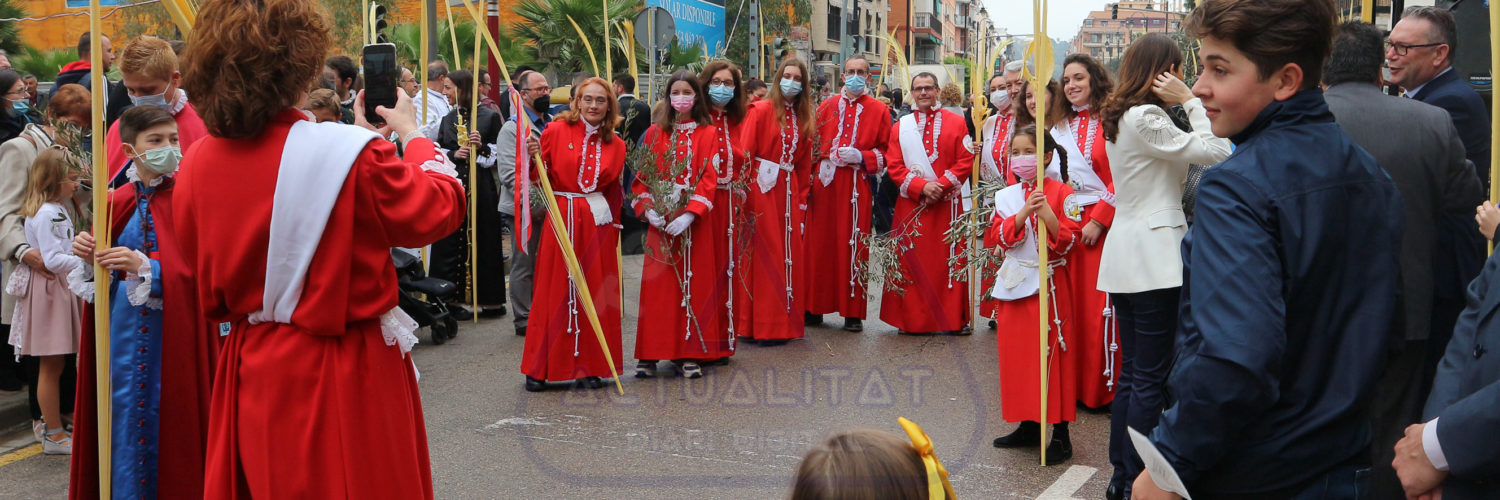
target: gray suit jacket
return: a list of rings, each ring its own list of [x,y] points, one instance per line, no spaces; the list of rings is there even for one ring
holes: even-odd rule
[[[1424,413],[1424,422],[1438,417],[1437,436],[1450,469],[1444,488],[1444,499],[1493,499],[1500,490],[1500,353],[1490,356],[1487,349],[1500,347],[1500,286],[1500,257],[1492,256],[1486,263],[1483,272],[1468,288],[1466,309],[1462,313],[1437,371]]]
[[[1323,93],[1337,123],[1356,143],[1371,154],[1397,185],[1404,204],[1405,230],[1400,253],[1400,270],[1371,270],[1371,272],[1401,272],[1402,293],[1396,333],[1404,332],[1405,340],[1427,339],[1434,291],[1433,268],[1440,217],[1445,213],[1470,216],[1484,197],[1472,165],[1465,162],[1465,147],[1445,110],[1415,100],[1384,95],[1374,84],[1352,83],[1333,85]]]

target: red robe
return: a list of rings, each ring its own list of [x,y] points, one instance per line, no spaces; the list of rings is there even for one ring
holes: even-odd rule
[[[625,159],[625,141],[604,128],[586,141],[586,123],[557,120],[548,125],[540,138],[541,155],[559,209],[589,289],[615,368],[622,368],[620,280],[616,248],[620,236],[619,215],[623,194],[619,183]],[[582,302],[572,295],[571,280],[550,217],[537,229],[542,237],[537,253],[533,297],[534,307],[526,337],[521,370],[527,377],[547,381],[562,381],[588,377],[610,378],[611,374],[594,330],[588,320]],[[608,204],[612,220],[604,225],[596,225],[588,201],[584,198],[569,195],[601,192]],[[586,169],[580,161],[586,145],[589,156]],[[604,142],[601,134],[608,134],[609,142]]]
[[[749,220],[746,216],[746,194],[744,186],[734,186],[735,181],[744,181],[749,160],[743,147],[741,122],[731,123],[726,112],[711,109],[710,114],[716,129],[714,156],[710,161],[715,167],[717,183],[712,200],[716,209],[709,212],[702,228],[709,234],[719,235],[715,247],[715,285],[709,292],[709,301],[716,306],[720,320],[719,324],[724,336],[730,340],[730,354],[736,349],[737,320],[735,313],[735,289],[740,255],[751,232],[747,227]]]
[[[651,307],[639,313],[635,357],[641,360],[710,360],[733,355],[733,341],[728,337],[721,313],[722,306],[712,300],[724,271],[717,259],[723,233],[713,232],[707,214],[717,211],[713,200],[719,180],[712,164],[720,135],[715,126],[697,126],[690,131],[663,133],[654,125],[645,133],[645,143],[664,161],[686,161],[691,163],[674,182],[692,189],[683,191],[679,196],[690,197],[684,209],[677,213],[660,213],[670,223],[682,213],[692,213],[697,217],[686,231],[675,238],[654,227],[649,227],[641,277],[639,303]],[[632,188],[636,197],[635,212],[643,214],[656,206],[643,179],[638,178]],[[684,298],[682,281],[687,280],[688,299]]]
[[[748,166],[747,209],[754,222],[735,274],[740,281],[735,287],[736,327],[738,335],[757,340],[783,340],[801,338],[804,334],[803,317],[806,288],[803,284],[804,223],[810,169],[811,145],[789,109],[785,109],[784,124],[776,122],[776,103],[770,99],[752,104],[742,128],[745,149],[752,158]],[[760,165],[758,159],[791,166],[791,171],[777,171],[775,184],[764,194],[755,179]]]
[[[262,309],[273,198],[284,147],[291,125],[305,117],[299,110],[288,109],[275,116],[260,135],[248,139],[203,138],[183,160],[174,201],[175,228],[188,269],[195,273],[198,302],[209,322],[232,322],[215,374],[210,415],[204,498],[432,498],[431,475],[421,402],[411,359],[384,342],[379,317],[397,306],[396,278],[390,255],[391,247],[424,247],[458,228],[466,212],[465,195],[457,180],[437,172],[423,172],[419,163],[441,158],[430,141],[419,137],[407,144],[404,159],[397,156],[394,143],[372,140],[355,160],[337,198],[308,269],[302,295],[289,323],[249,323],[247,316]]]
[[[1104,406],[1112,401],[1122,354],[1118,348],[1113,318],[1106,318],[1105,311],[1111,307],[1107,293],[1097,290],[1097,280],[1100,261],[1108,229],[1112,222],[1115,207],[1107,200],[1085,206],[1079,222],[1080,239],[1070,259],[1070,273],[1076,328],[1076,348],[1069,351],[1077,356],[1076,370],[1072,373],[1078,378],[1078,400],[1086,406],[1096,408]],[[1088,160],[1069,158],[1069,171],[1090,168],[1112,192],[1112,181],[1102,128],[1090,109],[1084,109],[1066,123],[1058,124],[1080,132],[1075,135],[1079,152],[1087,149]],[[1092,246],[1082,243],[1081,231],[1091,221],[1099,221],[1106,230]],[[1087,138],[1089,129],[1093,129],[1092,142]]]
[[[990,180],[990,175],[998,175],[998,182],[1008,185],[1017,181],[1009,169],[1010,153],[1010,141],[1015,132],[1016,112],[1008,110],[1005,114],[991,117],[995,126],[981,139],[989,151],[981,153],[988,155],[981,158],[982,166],[986,173],[981,179]],[[998,302],[987,293],[980,293],[980,316],[994,319]],[[981,290],[987,291],[993,287],[996,268],[984,270],[981,282]],[[987,173],[990,168],[995,169],[993,174]],[[989,200],[981,200],[983,204]]]
[[[1002,418],[1008,422],[1040,421],[1039,295],[1034,294],[1023,299],[998,302],[996,312]],[[1047,423],[1075,421],[1075,378],[1067,375],[1071,368],[1076,336],[1070,322],[1071,317],[1069,265],[1054,265],[1049,294],[1049,316],[1062,323],[1060,333],[1056,322],[1050,323],[1048,336],[1049,348]],[[1047,178],[1043,187],[1049,205],[1057,216],[1060,230],[1048,234],[1049,260],[1071,259],[1070,250],[1077,250],[1078,224],[1064,215],[1065,199],[1073,194],[1071,188],[1060,182]],[[986,235],[986,242],[1007,249],[1021,245],[1027,237],[1035,238],[1035,231],[1016,219],[1015,213],[1003,214],[997,212]],[[1034,190],[1034,183],[1022,185],[1023,199]],[[1043,222],[1035,215],[1031,215],[1032,229]],[[1066,350],[1058,343],[1059,336],[1067,343]]]
[[[182,109],[173,116],[178,128],[179,143],[181,151],[185,152],[198,140],[209,136],[206,126],[191,104],[186,102]],[[118,120],[109,127],[105,141],[106,147],[106,164],[110,178],[113,179],[131,159],[123,149],[120,134]]]
[[[878,173],[886,167],[887,142],[890,138],[890,117],[888,107],[866,93],[851,101],[843,92],[838,97],[825,100],[818,110],[819,159],[813,163],[808,207],[806,247],[819,250],[806,254],[806,311],[814,314],[837,313],[843,317],[863,319],[867,311],[866,289],[855,268],[856,264],[868,260],[868,249],[862,239],[870,233],[873,195],[864,175]],[[852,147],[861,151],[862,165],[836,165],[831,180],[825,187],[818,175],[823,161],[834,162],[839,147]]]
[[[882,297],[881,320],[905,332],[926,333],[957,331],[967,325],[969,318],[969,283],[950,277],[949,255],[962,254],[964,241],[951,245],[943,239],[952,220],[963,212],[959,188],[966,182],[973,167],[974,155],[966,145],[971,142],[962,115],[944,110],[937,110],[924,128],[918,120],[923,147],[930,155],[935,151],[938,156],[931,164],[937,180],[927,181],[907,165],[900,143],[900,129],[907,124],[904,120],[892,128],[887,162],[889,175],[900,189],[894,211],[892,233],[905,235],[915,232],[916,236],[896,236],[910,241],[911,247],[901,256],[902,268],[907,281],[901,293],[888,289]],[[934,182],[943,189],[947,197],[930,206],[921,204],[923,187]]]
[[[157,491],[160,498],[199,498],[204,494],[204,471],[213,373],[220,346],[218,331],[199,312],[193,279],[183,258],[174,225],[172,200],[175,186],[168,181],[156,190],[149,207],[155,222],[163,293],[161,373],[157,470]],[[70,499],[98,499],[97,400],[92,306],[85,309],[86,322],[77,363],[78,372],[69,489]],[[135,210],[135,183],[130,183],[110,192],[112,240],[116,242]]]

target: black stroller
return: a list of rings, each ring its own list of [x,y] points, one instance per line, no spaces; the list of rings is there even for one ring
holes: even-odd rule
[[[393,249],[391,253],[397,274],[399,291],[399,307],[420,325],[430,329],[432,343],[440,345],[457,336],[458,322],[450,313],[446,303],[449,298],[458,292],[457,286],[449,281],[427,276],[419,257],[400,249]]]

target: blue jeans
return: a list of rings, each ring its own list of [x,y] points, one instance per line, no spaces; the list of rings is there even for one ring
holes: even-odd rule
[[[1165,384],[1172,363],[1178,315],[1179,287],[1135,293],[1110,295],[1118,324],[1118,334],[1122,356],[1115,397],[1111,407],[1111,431],[1109,443],[1109,457],[1114,469],[1110,483],[1123,491],[1129,491],[1133,481],[1143,469],[1143,464],[1127,434],[1126,426],[1148,435],[1154,429],[1165,406]]]

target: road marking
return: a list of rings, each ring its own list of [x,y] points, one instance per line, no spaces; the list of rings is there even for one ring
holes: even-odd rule
[[[19,461],[36,455],[42,453],[43,449],[42,444],[32,444],[32,445],[24,447],[4,455],[0,455],[0,467],[6,466]]]
[[[1038,496],[1036,500],[1075,500],[1074,493],[1079,489],[1097,472],[1096,468],[1086,466],[1072,465],[1050,486]]]

